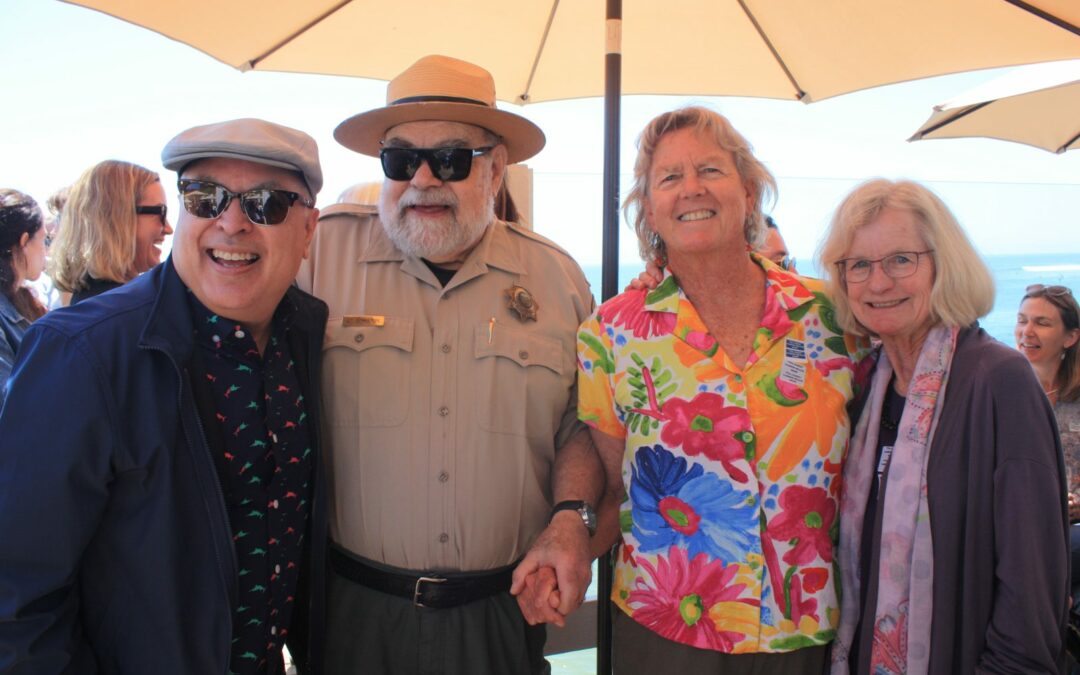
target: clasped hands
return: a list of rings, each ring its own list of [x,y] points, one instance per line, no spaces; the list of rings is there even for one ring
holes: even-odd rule
[[[577,512],[563,511],[556,514],[549,525],[539,536],[514,572],[510,591],[516,598],[526,621],[531,625],[551,623],[564,628],[566,617],[581,605],[591,580],[591,559],[588,533]]]

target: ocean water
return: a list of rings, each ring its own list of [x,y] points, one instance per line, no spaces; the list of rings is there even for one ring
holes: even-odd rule
[[[1045,254],[993,255],[984,258],[991,270],[996,283],[996,300],[993,311],[979,322],[985,330],[997,339],[1011,346],[1014,344],[1012,334],[1019,302],[1027,285],[1039,283],[1046,285],[1065,285],[1080,294],[1080,253]],[[601,267],[597,265],[583,266],[583,270],[592,287],[594,295],[599,302],[601,283]],[[638,263],[622,263],[619,272],[619,286],[620,290],[644,268]],[[808,269],[809,261],[799,261],[800,272],[814,275],[814,270]]]

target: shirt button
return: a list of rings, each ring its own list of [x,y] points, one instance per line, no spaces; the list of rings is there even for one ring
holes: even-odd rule
[[[278,437],[276,433],[272,433],[272,440],[276,445],[278,442]]]
[[[211,340],[215,343],[220,343],[221,339],[220,335],[215,334],[211,336]]]
[[[235,331],[234,335],[237,339],[241,339],[246,336],[245,335],[245,331],[239,329]]]
[[[445,417],[449,415],[449,409],[447,406],[443,406],[438,409],[438,414],[443,417]]]
[[[521,350],[520,352],[519,350],[519,357],[524,360],[525,360],[529,358],[529,352],[525,350]]]
[[[442,344],[441,347],[441,351],[444,353],[449,353],[451,350],[451,346],[448,344]]]
[[[354,341],[357,343],[362,343],[364,340],[365,336],[362,334],[358,334],[354,336]]]
[[[449,535],[446,533],[441,533],[439,536],[439,542],[444,544],[448,542],[449,540]]]
[[[277,634],[277,630],[276,626],[272,626],[270,631],[271,635],[275,635]]]
[[[438,476],[439,483],[440,482],[444,483],[449,480],[449,476],[448,472],[444,471],[442,471]]]
[[[274,570],[275,570],[275,574],[280,574],[281,572],[281,568],[279,564],[276,564]]]

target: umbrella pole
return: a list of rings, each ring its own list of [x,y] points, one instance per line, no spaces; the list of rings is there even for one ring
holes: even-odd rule
[[[622,0],[607,0],[605,74],[605,138],[604,163],[602,268],[601,298],[606,300],[616,295],[618,286],[619,250],[618,212],[619,201],[621,70],[621,34]],[[613,581],[612,556],[610,552],[600,557],[598,564],[597,634],[597,675],[610,675],[612,671],[611,596]]]

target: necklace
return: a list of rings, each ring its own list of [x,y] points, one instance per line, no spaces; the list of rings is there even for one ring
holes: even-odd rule
[[[1052,396],[1058,392],[1059,388],[1060,387],[1056,388],[1053,388],[1055,389],[1045,391],[1045,393],[1048,398]]]

